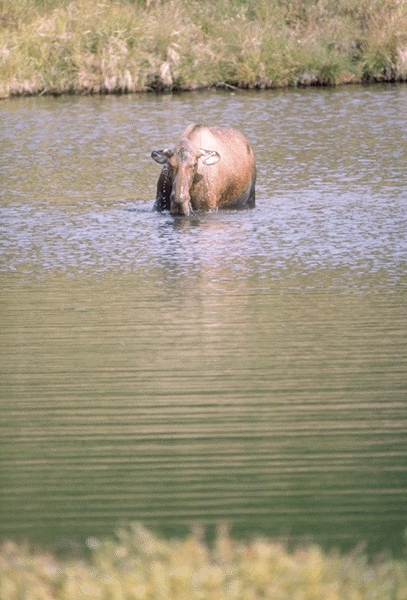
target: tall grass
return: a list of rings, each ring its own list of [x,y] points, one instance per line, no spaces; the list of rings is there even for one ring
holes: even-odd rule
[[[76,0],[0,0],[0,95],[59,93],[120,93],[147,90],[181,90],[225,84],[247,88],[264,88],[291,85],[326,85],[364,81],[407,81],[407,0],[215,0]]]
[[[28,546],[7,542],[0,547],[0,596],[2,600],[254,600],[407,600],[407,563],[403,560],[383,559],[370,562],[358,551],[345,555],[324,552],[316,545],[302,546],[290,552],[281,542],[259,539],[243,543],[229,538],[226,528],[220,528],[213,547],[206,545],[198,535],[171,541],[159,539],[137,524],[120,531],[116,540],[100,542],[96,539],[90,539],[91,555],[88,560],[57,559],[53,554],[30,551]]]

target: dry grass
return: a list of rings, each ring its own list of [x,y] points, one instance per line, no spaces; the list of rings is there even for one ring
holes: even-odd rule
[[[356,552],[345,555],[336,553],[324,554],[319,547],[312,545],[290,551],[281,543],[264,539],[258,539],[245,543],[230,539],[226,529],[221,527],[213,547],[208,547],[199,536],[190,536],[185,539],[168,541],[156,537],[138,524],[118,532],[117,540],[101,542],[95,539],[88,540],[92,555],[89,560],[59,560],[51,554],[31,552],[27,546],[6,542],[0,549],[0,596],[2,600],[250,600],[407,600],[407,562],[388,559],[369,563],[363,554]]]
[[[120,93],[154,90],[192,89],[224,83],[247,88],[264,88],[291,85],[331,85],[355,81],[407,81],[407,0],[219,0],[215,3],[208,0],[21,0],[0,0],[0,95],[59,93]]]

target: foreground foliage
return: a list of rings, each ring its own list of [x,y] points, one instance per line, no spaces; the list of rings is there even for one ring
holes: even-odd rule
[[[366,81],[407,81],[407,0],[215,0],[54,0],[0,0],[0,96],[51,93],[117,93],[150,90],[194,89],[216,85],[229,85],[247,88],[266,88],[291,85],[322,85]]]
[[[407,600],[407,562],[389,559],[369,564],[365,556],[356,552],[347,555],[325,554],[316,546],[301,547],[291,552],[281,543],[260,539],[245,543],[232,540],[223,527],[219,529],[213,548],[209,548],[197,535],[181,540],[165,541],[156,537],[139,525],[135,524],[118,532],[118,540],[101,542],[95,539],[87,540],[93,551],[89,560],[60,560],[49,554],[30,551],[27,546],[7,542],[0,548],[0,599],[5,600],[151,600],[155,599],[176,600],[255,600],[265,598],[279,600],[358,600],[366,599],[388,600]]]

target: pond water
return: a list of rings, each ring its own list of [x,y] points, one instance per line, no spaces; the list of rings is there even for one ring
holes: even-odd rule
[[[369,551],[402,551],[407,515],[407,85],[235,93],[217,92],[166,96],[35,98],[14,99],[0,103],[1,320],[0,537],[26,538],[58,548],[72,548],[89,537],[111,535],[119,524],[136,520],[164,534],[184,534],[192,524],[202,524],[209,533],[217,523],[227,521],[235,535],[266,534],[346,549],[365,541]],[[179,218],[151,212],[160,168],[150,158],[151,150],[174,142],[191,121],[234,126],[246,133],[254,146],[258,167],[257,203],[255,210],[208,213]]]

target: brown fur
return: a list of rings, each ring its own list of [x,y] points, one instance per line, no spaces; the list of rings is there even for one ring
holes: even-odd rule
[[[191,210],[214,210],[218,208],[247,206],[255,207],[255,188],[256,170],[253,152],[247,139],[238,131],[232,128],[212,127],[190,124],[181,137],[175,149],[152,152],[153,159],[164,165],[158,181],[155,209],[159,211],[168,210],[173,214],[189,215]]]

